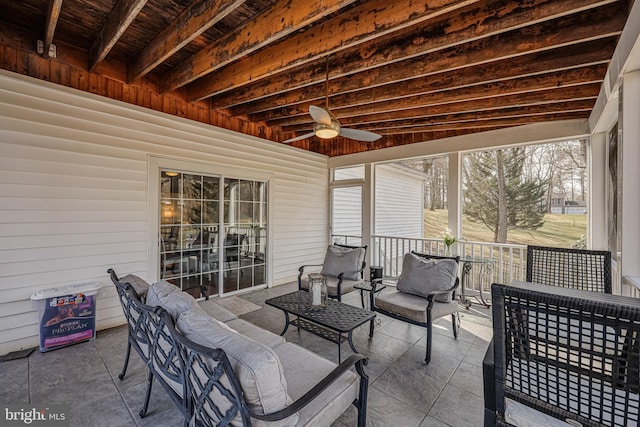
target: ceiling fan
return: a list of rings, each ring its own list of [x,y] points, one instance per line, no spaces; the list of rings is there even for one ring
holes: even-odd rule
[[[309,113],[315,122],[312,132],[282,141],[288,143],[308,138],[314,136],[324,139],[329,139],[338,136],[360,141],[370,142],[380,139],[381,135],[371,132],[363,130],[345,128],[341,127],[340,123],[334,115],[329,111],[328,104],[328,85],[329,63],[327,56],[326,65],[325,92],[325,109],[314,105],[309,106]]]

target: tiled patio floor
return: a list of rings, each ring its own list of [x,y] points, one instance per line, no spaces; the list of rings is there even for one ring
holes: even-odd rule
[[[453,340],[450,319],[439,319],[434,328],[432,363],[424,366],[425,329],[378,315],[381,321],[372,340],[368,340],[368,326],[360,327],[354,334],[355,347],[370,358],[366,371],[370,377],[367,421],[369,426],[394,427],[481,426],[483,422],[482,360],[492,334],[489,309],[474,304],[469,311],[461,307],[461,332],[458,339]],[[123,363],[127,336],[126,326],[98,332],[96,340],[42,354],[35,350],[29,357],[0,363],[0,403],[71,404],[71,426],[180,426],[183,418],[159,385],[155,384],[148,414],[143,420],[137,415],[143,401],[146,382],[144,365],[133,351],[126,377],[121,382],[117,377]],[[294,283],[239,296],[262,307],[240,317],[279,334],[285,324],[282,311],[264,305],[265,299],[295,290]],[[337,346],[313,335],[290,328],[285,336],[288,341],[297,343],[337,363]],[[333,426],[356,426],[356,411],[352,406]],[[344,302],[359,306],[359,295],[355,292],[345,296]],[[343,356],[350,353],[348,346],[343,346]]]

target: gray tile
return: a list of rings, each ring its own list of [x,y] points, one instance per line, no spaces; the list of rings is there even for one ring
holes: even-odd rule
[[[371,384],[384,372],[396,362],[392,361],[376,354],[364,350],[359,352],[368,358],[368,362],[364,369],[366,374],[369,376],[369,384]]]
[[[122,427],[135,425],[134,420],[126,405],[119,394],[117,393],[83,406],[73,406],[69,415],[69,425],[72,427],[76,426],[81,427],[89,426],[96,427]]]
[[[411,343],[383,334],[374,334],[373,339],[362,339],[357,341],[355,345],[359,349],[373,353],[393,361],[397,360],[401,356],[413,345]]]
[[[419,427],[425,417],[425,414],[382,392],[370,387],[368,396],[367,409],[367,426],[372,427]],[[350,407],[338,420],[348,426],[353,426],[357,425],[357,412],[354,407]]]
[[[415,344],[417,341],[426,336],[426,328],[420,326],[414,325],[395,319],[376,330],[382,334],[383,334]]]
[[[463,361],[470,364],[481,366],[487,350],[489,345],[490,344],[479,338],[471,347],[465,356]]]
[[[458,388],[451,385],[447,385],[433,406],[428,415],[451,426],[462,427],[476,427],[483,425],[484,409],[483,399],[474,394]]]
[[[427,413],[445,386],[446,382],[432,377],[424,370],[412,368],[404,364],[397,363],[393,365],[382,374],[372,385],[376,389],[381,391],[422,412]]]
[[[160,384],[154,380],[148,408],[145,418],[140,418],[139,413],[143,406],[147,386],[146,382],[133,386],[122,391],[122,396],[129,410],[133,415],[138,426],[169,425],[181,425],[184,420],[183,415],[173,402]]]
[[[420,426],[421,427],[452,427],[428,415]]]
[[[453,338],[453,332],[451,320],[450,315],[444,318],[440,318],[433,322],[433,329],[434,335],[441,335]],[[458,332],[458,339],[463,341],[472,342],[476,341],[476,336],[469,329],[470,322],[463,318],[461,318],[460,328]]]
[[[115,393],[116,389],[112,378],[92,342],[88,342],[44,353],[34,353],[30,358],[30,370],[29,374],[31,402],[45,404],[80,402],[84,405],[104,398]]]
[[[398,359],[397,363],[402,364],[410,369],[417,370],[433,378],[446,382],[451,378],[460,363],[458,359],[450,357],[444,357],[439,354],[433,354],[430,362],[427,366],[425,363],[426,349],[420,341]]]
[[[114,379],[114,383],[118,388],[131,386],[146,381],[146,367],[142,359],[132,346],[127,369],[124,379],[120,380],[118,376],[122,371],[126,353],[127,341],[128,337],[127,330],[127,326],[122,326],[104,331],[99,331],[94,342],[96,348],[99,354],[106,366],[110,374]]]
[[[0,400],[3,404],[24,403],[29,403],[28,372],[29,363],[28,358],[24,358],[0,362],[0,384],[3,384],[0,388]]]
[[[483,396],[483,380],[482,365],[473,365],[462,361],[448,383],[452,385],[481,397]]]
[[[450,357],[458,360],[462,360],[472,345],[472,343],[470,342],[452,338],[453,336],[449,337],[441,335],[434,334],[432,341],[432,359],[437,356],[444,357]],[[426,337],[417,342],[415,346],[420,346],[426,350]]]

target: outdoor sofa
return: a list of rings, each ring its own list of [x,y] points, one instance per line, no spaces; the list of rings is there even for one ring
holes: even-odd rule
[[[154,379],[162,386],[185,416],[185,424],[190,422],[196,425],[329,426],[352,404],[356,406],[358,413],[358,426],[365,427],[368,380],[363,368],[367,360],[363,355],[353,355],[339,365],[325,359],[295,344],[286,342],[283,337],[244,321],[211,300],[197,302],[193,297],[166,281],[161,281],[150,286],[136,276],[129,275],[119,279],[111,268],[109,273],[117,289],[129,327],[129,344],[121,378],[125,378],[130,348],[134,347],[148,367],[148,383],[146,399],[140,415],[145,416],[148,407],[151,389]]]

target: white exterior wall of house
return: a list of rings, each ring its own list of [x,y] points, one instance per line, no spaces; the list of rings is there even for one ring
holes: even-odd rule
[[[377,165],[375,175],[375,235],[414,238],[424,238],[424,209],[423,178],[415,173],[390,165]]]
[[[152,281],[157,279],[156,263],[157,197],[149,192],[158,185],[149,181],[158,174],[158,165],[172,165],[177,168],[238,178],[267,180],[269,184],[269,260],[268,285],[276,285],[294,280],[300,264],[322,262],[327,242],[328,205],[328,180],[327,157],[122,103],[5,71],[0,72],[0,355],[38,345],[38,316],[29,298],[36,290],[84,282],[100,282],[104,286],[97,304],[98,330],[125,323],[122,311],[106,272],[110,266],[120,274],[133,273]]]

